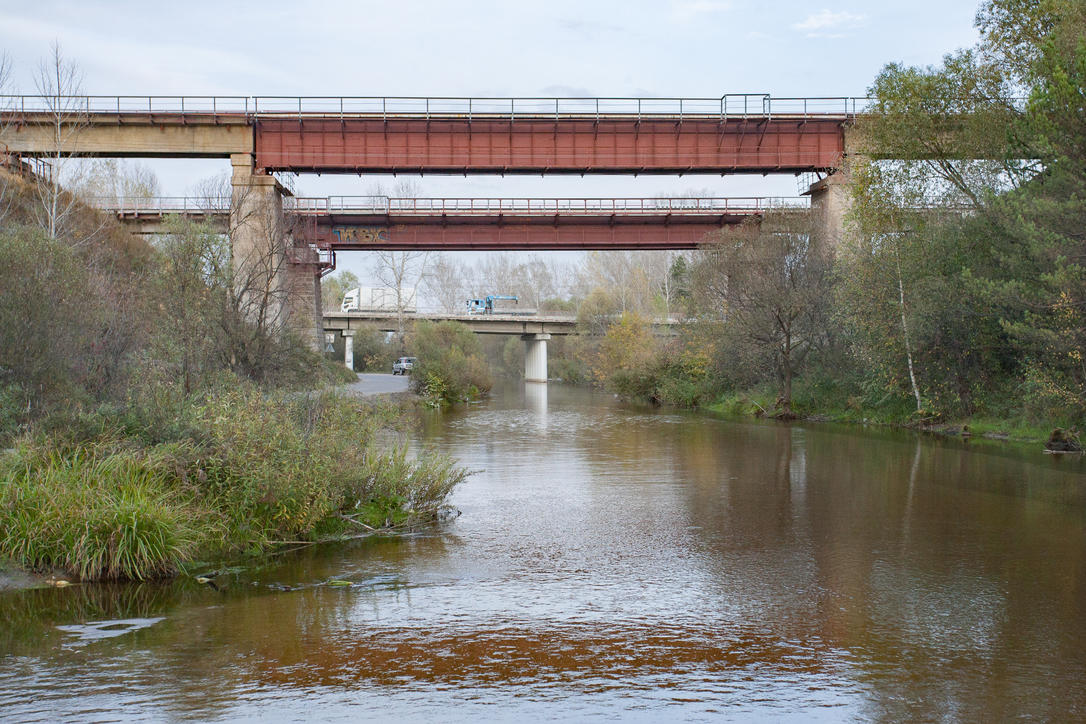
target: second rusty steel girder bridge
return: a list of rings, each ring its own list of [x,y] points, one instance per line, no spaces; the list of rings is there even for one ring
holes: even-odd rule
[[[284,197],[284,212],[294,221],[291,225],[306,242],[324,251],[422,249],[431,250],[690,249],[704,242],[710,233],[765,213],[768,209],[807,210],[808,202],[803,198],[398,198],[365,196],[335,196],[327,197]],[[225,230],[230,214],[230,198],[167,197],[163,198],[93,199],[92,204],[112,213],[138,233],[151,234],[162,233],[164,220],[173,214],[208,221]]]

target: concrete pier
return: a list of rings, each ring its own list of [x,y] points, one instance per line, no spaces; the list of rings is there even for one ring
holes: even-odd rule
[[[254,168],[251,153],[231,154],[231,204],[228,230],[231,241],[234,282],[241,297],[242,310],[248,319],[268,333],[275,335],[290,331],[298,335],[314,349],[320,349],[321,327],[319,269],[316,252],[308,247],[296,244],[283,212],[283,197],[290,194],[275,178]]]
[[[344,362],[347,369],[353,371],[354,367],[353,341],[354,331],[352,330],[343,330],[342,335],[344,339]]]
[[[525,381],[532,383],[547,383],[547,342],[550,338],[550,334],[530,334],[522,337],[525,343]]]
[[[837,251],[845,237],[845,218],[851,207],[852,199],[849,187],[849,174],[845,171],[839,171],[828,176],[811,185],[805,195],[810,195],[811,205],[810,209],[812,236],[828,250]]]

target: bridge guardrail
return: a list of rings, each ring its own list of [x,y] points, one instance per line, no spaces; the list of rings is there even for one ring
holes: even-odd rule
[[[425,118],[450,116],[469,119],[494,117],[507,118],[586,118],[612,116],[645,118],[658,117],[732,117],[778,115],[829,116],[853,115],[866,107],[867,98],[845,97],[775,98],[768,94],[731,94],[710,98],[654,97],[549,98],[545,97],[418,97],[257,96],[253,98],[254,115],[285,115],[339,117],[357,115],[388,117],[403,116]]]
[[[284,96],[146,95],[82,95],[76,96],[0,95],[0,112],[86,114],[208,114],[212,115],[341,117],[359,115],[406,117],[519,118],[567,118],[615,116],[644,118],[661,117],[678,118],[768,116],[849,116],[864,111],[869,100],[862,97],[776,97],[763,93],[742,93],[709,98],[657,97],[546,98],[542,97]]]
[[[31,113],[60,113],[66,115],[89,114],[162,114],[249,115],[252,109],[252,98],[247,96],[149,95],[91,95],[69,96],[21,95],[6,94],[0,96],[0,112]]]
[[[378,215],[399,214],[429,215],[436,213],[466,215],[488,215],[496,213],[547,214],[563,213],[578,214],[618,213],[631,214],[733,212],[749,212],[775,208],[808,208],[809,200],[804,197],[670,197],[648,198],[523,198],[432,197],[402,198],[379,196],[329,196],[325,197],[288,197],[284,199],[284,208],[292,213],[315,214],[360,212]],[[228,197],[183,196],[179,197],[90,197],[85,200],[91,205],[120,214],[157,213],[228,213],[232,199]]]
[[[488,215],[496,213],[541,214],[569,213],[574,214],[616,213],[637,214],[726,212],[731,211],[753,211],[782,207],[806,208],[810,203],[807,198],[763,197],[670,198],[458,198],[453,197],[417,198],[401,198],[362,196],[332,196],[320,198],[302,197],[290,199],[288,203],[290,209],[298,213],[369,212],[376,214],[426,214]]]
[[[87,197],[83,199],[89,206],[121,214],[130,213],[185,213],[189,214],[204,213],[229,213],[232,200],[228,197],[212,197],[182,196],[180,197]]]

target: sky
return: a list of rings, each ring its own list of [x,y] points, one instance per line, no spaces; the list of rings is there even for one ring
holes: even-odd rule
[[[717,98],[726,93],[768,93],[775,96],[861,96],[886,63],[937,64],[944,54],[977,41],[973,22],[978,0],[915,0],[908,2],[733,0],[657,0],[441,1],[437,0],[262,2],[187,0],[183,2],[0,0],[0,47],[14,62],[16,92],[34,93],[34,75],[54,40],[82,72],[85,94],[213,95],[683,97]],[[717,196],[794,196],[800,190],[793,176],[471,177],[427,176],[416,181],[426,196],[647,196],[696,192]],[[202,179],[230,170],[227,161],[147,161],[159,176],[163,195],[183,195]],[[303,196],[366,194],[377,184],[392,185],[392,178],[325,175],[296,178],[296,190]],[[366,261],[345,259],[340,263],[359,272]]]

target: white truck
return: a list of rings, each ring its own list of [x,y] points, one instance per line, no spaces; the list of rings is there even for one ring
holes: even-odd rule
[[[397,297],[395,289],[383,287],[357,287],[346,291],[341,306],[341,312],[347,313],[352,311],[365,312],[397,312]],[[405,313],[416,313],[416,291],[414,287],[405,287],[402,291],[402,297]]]

